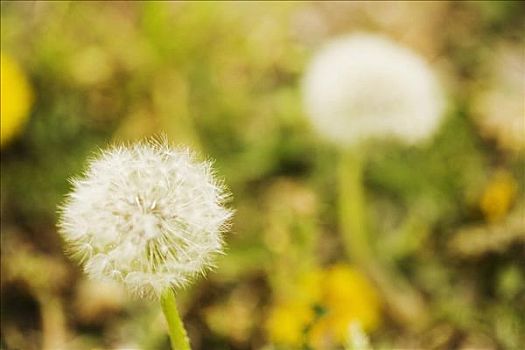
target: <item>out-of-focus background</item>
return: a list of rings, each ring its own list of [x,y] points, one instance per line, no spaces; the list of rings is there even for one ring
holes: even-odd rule
[[[231,189],[236,213],[231,232],[226,237],[227,253],[218,260],[216,269],[179,294],[179,302],[194,349],[337,349],[341,348],[518,349],[525,345],[524,80],[525,2],[288,2],[284,3],[190,2],[1,2],[2,97],[1,102],[1,349],[169,349],[165,323],[157,303],[134,300],[116,286],[86,280],[79,268],[64,256],[56,225],[56,210],[69,188],[68,178],[80,174],[88,156],[113,141],[127,141],[164,132],[172,142],[188,144],[215,160],[215,167]],[[421,299],[421,313],[417,319],[402,317],[386,304],[391,289],[375,283],[345,255],[337,225],[336,149],[319,139],[308,123],[301,100],[300,83],[309,60],[326,41],[340,35],[362,31],[382,34],[420,54],[434,69],[447,92],[448,106],[444,123],[432,141],[418,148],[378,142],[366,163],[364,177],[368,200],[367,214],[374,228],[374,252],[392,281],[406,282]],[[335,330],[350,319],[353,341],[346,345]]]

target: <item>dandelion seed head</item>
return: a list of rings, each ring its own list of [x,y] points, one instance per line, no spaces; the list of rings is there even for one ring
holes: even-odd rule
[[[306,73],[303,83],[303,93],[305,109],[313,125],[322,136],[335,143],[347,147],[355,145],[372,138],[393,138],[411,144],[424,140],[434,133],[439,125],[443,112],[444,100],[436,78],[430,68],[419,56],[387,39],[379,36],[366,34],[356,34],[334,40],[315,56]]]
[[[498,146],[505,151],[520,152],[525,151],[525,105],[523,100],[525,88],[525,52],[522,47],[515,47],[511,44],[501,43],[495,47],[487,68],[488,72],[487,76],[483,76],[483,82],[479,82],[480,88],[475,93],[473,101],[473,113],[475,120],[483,136],[495,140]]]
[[[184,287],[195,275],[203,273],[212,266],[213,258],[223,247],[222,234],[227,228],[232,211],[224,206],[229,195],[222,183],[215,178],[210,162],[200,162],[190,150],[170,147],[165,140],[136,143],[130,146],[116,146],[102,152],[91,160],[84,175],[72,181],[73,189],[60,210],[60,232],[71,255],[82,264],[84,270],[91,278],[116,281],[124,284],[132,293],[142,297],[158,297],[167,287]]]

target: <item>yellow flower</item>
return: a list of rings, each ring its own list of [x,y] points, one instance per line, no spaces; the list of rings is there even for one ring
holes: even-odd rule
[[[515,198],[517,189],[517,185],[515,180],[509,172],[505,171],[498,171],[493,177],[485,189],[480,202],[480,208],[488,221],[495,222],[503,218],[509,210]]]
[[[321,284],[323,276],[323,271],[319,270],[313,270],[302,275],[294,281],[293,286],[286,296],[272,308],[266,323],[266,330],[273,342],[297,348],[302,346],[305,341],[305,330],[315,317],[314,307],[321,297],[321,291],[319,287]]]
[[[313,309],[307,304],[295,301],[291,301],[277,304],[271,311],[266,323],[266,329],[272,342],[293,347],[298,348],[303,344],[305,327],[313,320],[314,314]]]
[[[27,120],[28,114],[32,101],[32,94],[30,86],[21,68],[8,56],[1,53],[1,95],[0,104],[1,108],[0,115],[1,123],[0,142],[1,146],[5,146],[21,129]]]
[[[320,287],[323,283],[325,270],[314,269],[300,276],[296,282],[296,287],[291,296],[296,300],[300,301],[305,304],[310,305],[314,305],[321,302],[322,296],[322,291]]]
[[[363,330],[370,331],[376,328],[380,321],[380,300],[374,288],[366,278],[357,270],[347,265],[339,264],[328,269],[325,274],[324,283],[325,294],[324,297],[324,304],[327,310],[327,320],[329,329],[340,343],[346,342],[348,336],[350,323],[354,322],[359,323]]]
[[[350,266],[342,264],[338,264],[324,270],[313,271],[297,279],[293,290],[273,308],[267,320],[267,329],[269,337],[272,342],[297,348],[301,347],[305,342],[317,349],[333,348],[337,344],[345,344],[348,340],[351,324],[358,324],[364,331],[372,331],[377,327],[380,321],[380,300],[374,288],[362,274]]]

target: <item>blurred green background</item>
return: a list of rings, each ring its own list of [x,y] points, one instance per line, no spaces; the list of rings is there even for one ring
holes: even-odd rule
[[[215,167],[233,192],[232,207],[236,209],[232,232],[226,235],[227,250],[215,270],[180,293],[180,305],[194,349],[265,349],[352,348],[335,339],[318,343],[331,308],[344,307],[345,300],[366,311],[349,308],[349,314],[375,319],[363,332],[372,348],[479,349],[521,349],[525,343],[525,159],[524,155],[525,3],[505,2],[200,2],[1,2],[2,97],[1,208],[2,267],[1,302],[1,349],[169,349],[166,327],[157,304],[134,300],[116,287],[86,280],[79,268],[64,256],[56,227],[56,209],[69,187],[67,179],[81,172],[89,155],[114,141],[129,141],[164,132],[174,144],[188,144],[215,161]],[[309,125],[302,107],[300,85],[306,64],[323,43],[338,35],[366,31],[383,34],[422,55],[437,72],[449,98],[446,119],[433,141],[419,148],[381,142],[374,146],[365,167],[365,183],[369,202],[367,215],[374,230],[374,253],[393,280],[406,280],[424,304],[419,320],[401,318],[384,302],[391,290],[376,285],[345,256],[338,233],[335,173],[338,151],[318,138]],[[288,301],[329,288],[326,304],[293,305]],[[303,315],[314,310],[315,318]]]

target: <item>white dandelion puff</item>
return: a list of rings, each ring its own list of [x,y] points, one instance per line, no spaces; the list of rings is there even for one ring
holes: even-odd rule
[[[424,140],[434,133],[438,127],[443,114],[444,100],[439,84],[431,69],[419,56],[387,39],[379,36],[367,34],[356,34],[334,40],[316,55],[306,73],[303,83],[303,94],[306,111],[318,132],[327,139],[342,146],[349,147],[371,138],[394,138],[410,144]]]
[[[196,275],[211,267],[214,255],[221,252],[223,245],[222,235],[227,227],[233,212],[224,206],[229,194],[220,181],[216,180],[210,162],[198,162],[193,153],[187,149],[170,147],[165,140],[136,143],[130,146],[117,146],[101,152],[99,156],[92,159],[84,175],[72,181],[73,189],[60,210],[59,228],[68,250],[83,266],[84,270],[90,278],[116,281],[123,284],[134,294],[144,297],[159,297],[166,288],[183,286]]]
[[[494,48],[488,68],[489,72],[488,77],[484,75],[480,87],[473,99],[475,120],[480,128],[483,136],[495,139],[498,145],[503,149],[517,152],[525,150],[525,105],[524,101],[525,83],[525,50],[521,47],[517,48],[509,44],[501,44]],[[488,81],[489,86],[484,86]]]

